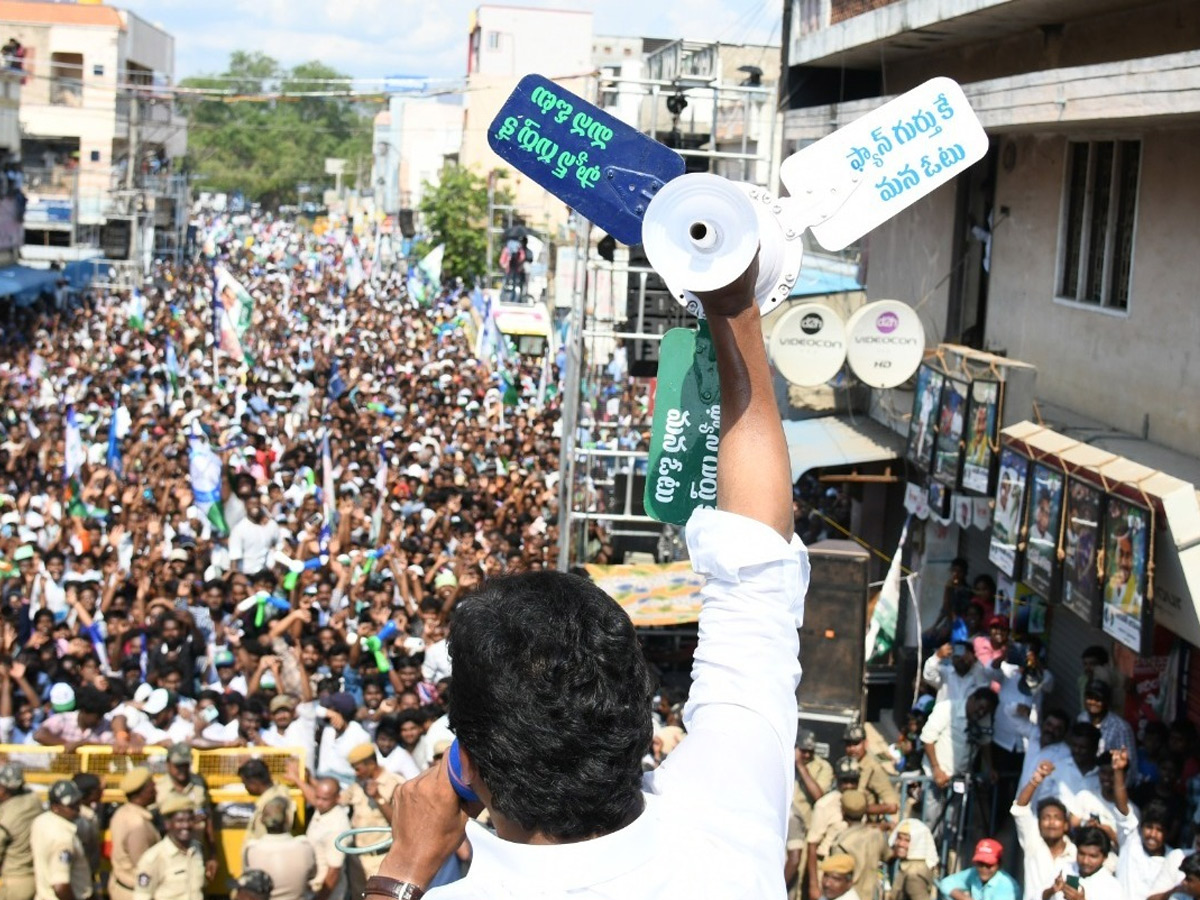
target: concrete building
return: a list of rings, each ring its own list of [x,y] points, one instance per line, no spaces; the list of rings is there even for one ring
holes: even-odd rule
[[[399,95],[390,97],[388,107],[377,115],[374,121],[374,183],[380,211],[392,216],[403,210],[415,210],[421,205],[424,184],[437,185],[440,181],[440,173],[447,160],[456,161],[462,144],[463,110],[459,97],[439,98],[415,98]]]
[[[174,82],[174,37],[129,11],[99,4],[50,3],[4,0],[0,4],[0,28],[24,48],[25,85],[20,103],[21,155],[29,201],[26,235],[30,258],[67,259],[100,246],[103,227],[113,222],[127,223],[106,230],[104,241],[127,245],[134,231],[143,231],[148,251],[153,249],[153,227],[174,226],[181,213],[174,201],[177,185],[166,182],[174,161],[186,152],[186,120],[176,112],[171,94],[155,91]]]
[[[1200,270],[1190,222],[1200,198],[1200,5],[1169,0],[795,0],[789,49],[791,102],[783,126],[787,151],[806,145],[935,75],[958,80],[991,139],[986,159],[871,233],[860,246],[869,252],[867,299],[898,298],[920,307],[929,346],[942,341],[990,350],[1035,366],[1037,409],[1010,410],[1004,421],[1039,418],[1058,439],[1024,427],[1008,431],[1003,439],[1069,473],[1076,441],[1094,453],[1088,471],[1101,469],[1096,450],[1128,466],[1111,490],[1157,509],[1149,598],[1156,626],[1143,635],[1142,656],[1159,658],[1180,637],[1193,663],[1200,661],[1200,563],[1194,550],[1199,522],[1194,485],[1200,478],[1200,411],[1190,397],[1200,382],[1200,310],[1193,297]],[[1104,621],[1084,621],[1061,608],[1053,595],[1048,643],[1055,673],[1072,685],[1080,649],[1090,643],[1112,645],[1127,676],[1136,664]],[[927,614],[939,605],[946,562],[955,555],[967,556],[972,573],[990,571],[985,532],[949,525],[924,538],[923,606]],[[911,405],[907,397],[875,397],[875,416],[904,434]],[[1156,478],[1170,478],[1175,502],[1144,488]],[[1200,678],[1193,678],[1182,696],[1200,697]],[[1163,685],[1164,695],[1179,701],[1181,685]],[[1070,709],[1079,704],[1067,691],[1055,697]]]
[[[472,14],[468,32],[466,88],[460,163],[484,175],[503,167],[488,145],[487,128],[521,77],[534,72],[543,74],[580,96],[591,97],[595,86],[595,66],[592,60],[593,37],[592,12],[561,9],[544,9],[482,4]],[[531,180],[512,170],[503,184],[513,194],[515,207],[528,226],[542,233],[555,235],[568,219],[564,205]]]

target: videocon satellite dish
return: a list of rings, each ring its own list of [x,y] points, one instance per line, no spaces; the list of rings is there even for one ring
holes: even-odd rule
[[[923,326],[917,314],[910,305],[896,300],[881,300],[867,304],[856,311],[847,322],[847,361],[851,370],[860,381],[873,388],[884,389],[896,387],[908,380],[916,371],[922,361],[925,347],[925,335]]]
[[[796,305],[786,311],[777,321],[769,339],[769,352],[772,364],[790,384],[805,387],[815,387],[830,381],[843,367],[847,353],[846,327],[840,316],[832,309],[820,303],[810,302]]]

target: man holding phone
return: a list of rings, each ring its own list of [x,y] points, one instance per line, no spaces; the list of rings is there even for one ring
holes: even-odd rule
[[[1078,831],[1075,843],[1077,857],[1075,873],[1060,874],[1049,890],[1051,900],[1122,900],[1123,896],[1118,881],[1103,865],[1111,849],[1111,841],[1103,830],[1094,826],[1085,826]]]

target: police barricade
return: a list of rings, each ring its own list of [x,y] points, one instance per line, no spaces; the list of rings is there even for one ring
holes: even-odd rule
[[[303,778],[305,774],[305,751],[301,749],[250,747],[192,751],[192,773],[203,777],[207,783],[217,832],[218,873],[206,887],[206,893],[227,894],[231,883],[242,872],[242,847],[254,807],[254,798],[245,789],[237,773],[241,764],[250,759],[263,760],[275,783],[281,783],[288,763],[294,759]],[[79,773],[89,773],[99,777],[103,789],[100,817],[102,829],[102,873],[110,870],[111,840],[108,824],[115,807],[125,802],[125,796],[118,786],[124,775],[133,768],[145,766],[157,777],[167,775],[166,747],[147,747],[137,752],[116,753],[110,745],[84,745],[69,753],[60,746],[0,744],[0,765],[12,762],[23,766],[27,786],[45,796],[53,782],[70,778]],[[302,792],[293,786],[288,791],[297,809],[293,832],[304,833],[305,805]]]

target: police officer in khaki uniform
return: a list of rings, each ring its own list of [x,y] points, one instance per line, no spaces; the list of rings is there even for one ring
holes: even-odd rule
[[[209,873],[215,874],[215,860],[210,860],[206,867],[200,843],[194,839],[196,821],[195,808],[189,800],[181,798],[170,798],[158,805],[167,831],[167,836],[144,853],[138,863],[133,900],[203,900],[206,878]]]
[[[138,863],[143,854],[163,838],[155,826],[150,808],[156,801],[157,789],[149,768],[140,767],[130,770],[119,784],[128,801],[117,809],[111,820],[112,874],[109,883],[109,893],[113,900],[133,900]]]
[[[868,796],[867,814],[870,819],[880,820],[884,817],[896,814],[899,808],[899,795],[886,771],[876,757],[867,751],[867,735],[864,726],[853,721],[844,731],[845,754],[858,762],[861,770],[859,786]]]
[[[351,828],[390,826],[392,794],[405,780],[379,765],[375,745],[365,742],[350,750],[346,758],[355,771],[355,782],[341,792],[339,802],[349,808]],[[348,881],[347,897],[356,898],[361,894],[367,878],[377,874],[387,852],[346,856],[345,863]],[[316,792],[314,784],[309,780],[301,781],[298,777],[298,766],[291,765],[288,772],[290,778],[298,784],[309,804],[316,805]],[[355,846],[363,847],[378,843],[382,836],[377,833],[357,836]]]
[[[0,900],[33,900],[35,893],[34,865],[30,842],[32,822],[45,811],[41,796],[25,788],[22,766],[9,762],[0,768]]]
[[[787,841],[787,860],[785,866],[785,878],[789,886],[789,900],[801,898],[801,890],[806,868],[807,835],[813,817],[813,806],[824,794],[833,790],[835,778],[832,766],[825,758],[817,756],[815,736],[810,729],[799,727],[797,733],[795,756],[795,778],[792,804],[789,813]]]
[[[859,786],[860,770],[857,761],[847,756],[838,759],[833,766],[835,777],[835,789],[824,794],[814,805],[806,846],[806,866],[810,893],[818,883],[818,865],[831,853],[830,848],[847,826],[842,813],[841,798],[843,792],[855,789]]]
[[[206,782],[202,776],[192,772],[192,750],[186,743],[176,743],[167,750],[167,774],[156,778],[158,803],[162,803],[173,797],[181,797],[191,801],[199,816],[204,817],[202,838],[207,859],[215,858],[217,849],[216,826]]]
[[[316,858],[313,846],[306,838],[293,836],[285,830],[287,810],[286,801],[275,797],[264,806],[262,821],[268,832],[264,837],[246,841],[243,846],[243,870],[261,870],[270,875],[274,886],[271,892],[271,900],[302,900],[309,895],[309,883],[316,873]]]
[[[831,849],[830,856],[845,853],[853,857],[855,861],[852,888],[863,898],[874,898],[879,881],[880,865],[891,855],[886,835],[876,824],[865,821],[868,805],[868,796],[861,788],[842,792],[841,801],[843,817],[849,826],[839,836]]]
[[[267,832],[262,817],[264,808],[272,799],[281,798],[287,802],[287,819],[285,831],[291,831],[295,815],[295,805],[287,788],[283,785],[274,783],[266,765],[261,759],[249,759],[236,770],[247,792],[255,798],[254,810],[245,835],[247,841],[264,836]]]
[[[92,876],[85,851],[78,837],[75,822],[81,812],[82,792],[73,781],[58,781],[51,788],[49,794],[49,810],[38,816],[32,824],[30,841],[34,865],[36,900],[85,900],[93,895]]]

